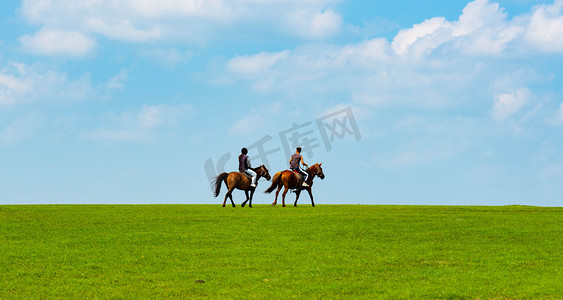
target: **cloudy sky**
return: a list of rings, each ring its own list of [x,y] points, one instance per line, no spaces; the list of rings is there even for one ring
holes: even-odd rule
[[[248,146],[255,165],[266,163],[272,174],[287,167],[288,153],[296,145],[305,146],[304,157],[307,163],[322,162],[327,179],[315,181],[316,203],[500,205],[512,204],[562,206],[563,194],[563,1],[501,0],[360,1],[317,0],[281,1],[257,0],[58,0],[7,0],[0,5],[0,35],[0,204],[49,203],[221,203],[223,198],[212,198],[208,177],[224,169],[235,170],[240,147]],[[257,193],[255,203],[271,203],[274,196]],[[234,194],[237,204],[244,199],[242,192]],[[259,191],[269,183],[260,182]]]

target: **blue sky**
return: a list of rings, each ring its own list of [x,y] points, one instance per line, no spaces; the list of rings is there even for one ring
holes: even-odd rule
[[[304,157],[307,163],[322,162],[326,178],[315,182],[314,193],[318,204],[379,204],[526,205],[561,206],[563,200],[563,1],[485,1],[361,1],[173,0],[167,1],[37,0],[2,2],[0,14],[0,204],[53,203],[198,203],[221,204],[223,196],[212,198],[205,161],[221,170],[220,159],[230,156],[223,166],[229,171],[235,170],[239,149],[264,140],[271,174],[288,167],[282,135],[298,125],[301,138],[288,144],[312,145]],[[317,121],[335,112],[351,112],[354,118],[344,126],[357,125],[358,135],[343,130],[327,147]],[[257,193],[255,203],[271,203],[274,196]],[[253,165],[265,163],[252,147]],[[233,196],[238,204],[245,198],[240,191]],[[269,184],[260,182],[259,191]]]

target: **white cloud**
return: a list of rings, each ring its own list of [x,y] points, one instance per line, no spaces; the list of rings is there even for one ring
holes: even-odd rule
[[[122,69],[107,81],[98,85],[92,85],[90,74],[86,73],[77,78],[69,78],[67,74],[58,72],[54,70],[46,70],[40,66],[21,64],[23,63],[12,62],[0,70],[0,106],[5,105],[12,105],[41,102],[47,103],[63,103],[78,102],[90,99],[107,99],[111,98],[111,93],[115,90],[123,88],[128,75],[127,69]]]
[[[524,15],[511,19],[499,4],[488,0],[477,0],[469,3],[457,20],[449,21],[442,17],[432,18],[406,29],[400,30],[391,43],[386,38],[376,38],[342,46],[323,43],[308,44],[278,52],[263,52],[252,55],[232,57],[223,68],[215,69],[214,79],[222,76],[224,84],[247,84],[251,89],[261,92],[285,92],[293,94],[304,94],[319,93],[332,94],[340,92],[351,94],[356,103],[379,106],[397,104],[431,110],[455,107],[461,100],[470,105],[475,100],[465,95],[473,94],[477,85],[481,103],[490,108],[488,100],[494,97],[492,90],[500,90],[493,83],[512,74],[500,91],[540,82],[548,83],[553,80],[547,76],[533,76],[536,72],[529,66],[511,64],[509,73],[504,67],[508,60],[498,59],[493,60],[496,65],[490,63],[489,57],[504,57],[528,59],[530,53],[538,50],[525,45],[524,37],[529,23]],[[497,95],[493,116],[499,119],[507,118],[520,109],[521,102],[526,100],[516,90],[513,95]],[[543,108],[539,106],[529,116],[533,116]]]
[[[58,24],[70,21],[76,21],[86,16],[90,19],[97,16],[102,18],[104,15],[109,19],[116,19],[120,17],[128,17],[126,19],[131,19],[135,17],[149,19],[156,19],[160,18],[214,15],[218,17],[223,17],[228,9],[220,1],[212,0],[169,0],[164,2],[156,0],[135,0],[113,1],[102,0],[84,1],[62,0],[55,1],[47,0],[23,0],[22,9],[22,13],[30,22],[37,23],[43,23]]]
[[[170,0],[166,1],[144,0],[124,0],[122,5],[131,9],[136,14],[151,18],[155,18],[175,16],[202,16],[225,17],[232,13],[231,9],[228,5],[228,2],[213,0],[209,1],[195,0]]]
[[[191,104],[186,104],[174,106],[161,104],[157,105],[144,105],[141,110],[137,112],[131,111],[124,112],[117,116],[111,113],[106,116],[107,120],[105,123],[109,126],[106,128],[100,128],[83,133],[83,138],[98,140],[109,140],[129,142],[147,142],[153,140],[158,131],[167,128],[171,128],[176,126],[181,122],[194,116],[196,111]]]
[[[345,26],[344,21],[336,6],[339,0],[298,0],[276,1],[252,0],[171,0],[162,2],[158,0],[128,0],[120,1],[24,0],[21,9],[22,14],[30,23],[42,26],[42,30],[32,35],[26,35],[20,38],[22,45],[29,51],[47,55],[56,54],[67,54],[80,57],[90,53],[96,44],[93,36],[127,41],[140,42],[167,40],[205,44],[207,40],[243,31],[249,27],[258,28],[270,38],[289,35],[313,40],[330,38],[353,26]],[[563,0],[557,0],[552,4],[539,5],[531,12],[508,20],[508,15],[498,3],[487,0],[475,0],[467,4],[458,20],[449,21],[440,15],[399,31],[391,43],[393,49],[397,55],[418,57],[429,54],[442,47],[452,52],[468,55],[498,55],[503,53],[511,43],[521,42],[515,48],[531,51],[563,52],[563,17],[561,12]],[[179,59],[178,53],[169,52],[172,61]],[[520,47],[524,44],[533,48]]]
[[[106,82],[106,87],[109,89],[119,89],[123,88],[124,84],[123,82],[127,79],[128,73],[129,72],[125,69],[121,69],[118,73],[118,74],[109,79],[107,83]]]
[[[342,25],[342,17],[330,7],[339,0],[299,0],[281,1],[243,0],[135,0],[113,1],[102,0],[86,1],[60,0],[56,1],[44,0],[24,0],[21,9],[22,14],[28,22],[63,31],[78,31],[85,35],[101,35],[111,39],[139,42],[144,42],[165,39],[179,41],[201,42],[228,32],[249,26],[267,28],[269,36],[276,33],[315,39],[329,37],[340,32]]]
[[[337,34],[340,30],[342,26],[343,21],[341,16],[337,13],[330,9],[323,12],[317,13],[314,15],[310,23],[309,35],[314,38],[322,38],[333,35]]]
[[[557,0],[551,5],[539,5],[530,17],[529,25],[526,32],[526,40],[539,47],[543,51],[548,52],[563,53],[563,17],[562,13],[563,5],[563,0]]]
[[[126,142],[148,142],[150,139],[149,135],[145,132],[136,130],[124,129],[98,129],[87,132],[82,135],[83,138],[94,140],[104,140]]]
[[[508,43],[516,39],[523,31],[522,27],[514,26],[510,26],[502,29],[492,30],[491,29],[483,30],[478,34],[473,35],[464,40],[460,41],[461,51],[467,54],[478,55],[500,55],[505,49]]]
[[[114,20],[108,21],[101,19],[90,19],[84,26],[86,31],[101,34],[111,39],[123,40],[133,42],[145,42],[161,38],[162,36],[162,29],[157,25],[156,25],[149,29],[138,29],[128,20]]]
[[[263,131],[273,124],[272,117],[278,114],[282,109],[284,105],[280,102],[276,102],[268,105],[263,105],[252,109],[250,113],[235,122],[231,127],[229,131],[231,135],[245,135],[254,133],[258,127]]]
[[[555,115],[549,119],[548,118],[548,123],[549,123],[556,126],[563,126],[563,104],[562,102],[555,113]]]
[[[371,117],[371,113],[367,110],[363,109],[363,107],[356,106],[349,103],[340,103],[333,106],[326,108],[323,109],[316,115],[320,118],[325,117],[323,116],[329,115],[336,112],[350,108],[352,110],[353,118],[357,121],[367,120]]]
[[[175,106],[170,106],[161,104],[153,106],[144,105],[140,113],[136,114],[136,122],[141,129],[148,129],[164,125],[169,126],[173,126],[183,119],[194,115],[195,111],[191,104],[187,104]]]
[[[249,134],[255,131],[258,125],[266,121],[266,119],[260,115],[256,114],[249,114],[243,118],[236,121],[233,125],[230,130],[230,134],[234,136],[242,134]]]
[[[1,70],[0,77],[0,104],[8,105],[23,101],[23,98],[20,96],[27,94],[30,90],[31,84],[30,80],[25,78],[26,74],[25,67],[23,64],[13,63]]]
[[[457,39],[459,49],[464,53],[474,55],[496,55],[501,54],[509,43],[517,39],[523,33],[524,29],[518,23],[507,21],[507,15],[502,7],[497,3],[491,3],[487,0],[477,0],[469,3],[463,10],[463,14],[459,18],[458,22],[452,22],[452,38]]]
[[[70,31],[54,30],[43,28],[32,36],[28,35],[21,36],[19,40],[24,50],[31,53],[43,55],[68,55],[76,57],[81,57],[90,53],[96,45],[96,41],[90,37],[77,31]]]
[[[521,110],[521,109],[532,96],[530,90],[526,88],[518,89],[518,90],[507,93],[497,95],[493,108],[493,115],[496,119],[500,120],[504,120],[515,114]]]
[[[165,65],[173,67],[183,63],[185,63],[192,59],[194,53],[190,51],[180,51],[175,48],[170,49],[159,49],[145,50],[141,51],[142,55],[150,58],[165,64]]]
[[[400,56],[406,55],[410,47],[418,41],[420,41],[424,39],[432,41],[436,37],[440,30],[449,28],[449,23],[442,17],[436,17],[425,21],[420,24],[416,24],[411,28],[401,30],[394,38],[392,44],[393,50]],[[440,41],[439,43],[428,44],[427,47],[432,49],[436,47],[444,41]]]
[[[394,62],[393,54],[390,46],[386,39],[378,38],[340,47],[336,46],[304,46],[292,51],[288,50],[277,52],[263,52],[253,55],[235,57],[229,60],[226,65],[228,71],[246,78],[257,78],[262,81],[266,78],[270,80],[277,80],[283,78],[292,82],[316,80],[326,72],[331,71],[362,69],[371,70],[378,65]],[[291,77],[286,72],[292,72]]]
[[[287,21],[292,31],[303,37],[308,38],[316,39],[329,37],[338,34],[342,28],[343,21],[341,16],[330,8],[322,12],[298,11],[289,16],[288,21]]]
[[[501,54],[508,44],[519,37],[524,30],[519,24],[509,22],[503,8],[497,3],[491,3],[487,0],[476,0],[468,4],[463,10],[463,12],[458,21],[452,23],[452,38],[457,40],[457,45],[462,53],[473,55],[496,55]]]
[[[340,48],[328,49],[324,54],[321,50],[319,57],[323,57],[323,65],[344,66],[348,64],[357,67],[372,67],[374,64],[390,62],[393,57],[392,51],[390,46],[386,39],[380,38],[363,41],[356,44],[347,45]],[[311,59],[315,60],[313,56]]]
[[[257,75],[269,70],[275,64],[280,60],[287,58],[290,52],[288,49],[283,51],[274,53],[262,52],[258,54],[254,55],[246,56],[238,56],[230,60],[227,64],[227,68],[232,72],[243,75]]]
[[[401,30],[394,38],[392,44],[394,50],[398,55],[403,56],[412,53],[415,58],[431,53],[436,49],[442,46],[448,46],[450,50],[469,55],[498,55],[506,48],[508,44],[521,36],[524,31],[522,25],[507,20],[507,15],[498,3],[492,3],[487,0],[476,0],[467,4],[458,20],[451,22],[442,17],[435,17],[427,20],[408,29]]]
[[[0,130],[0,146],[7,146],[15,144],[24,140],[30,136],[41,127],[44,123],[46,118],[45,114],[38,112],[31,112],[17,118],[7,125],[7,126]]]
[[[220,76],[231,76],[232,80],[225,80],[223,84],[235,84],[248,83],[251,88],[262,93],[267,92],[308,93],[317,92],[327,93],[338,92],[350,92],[356,95],[361,95],[362,101],[373,102],[367,99],[381,99],[391,94],[397,99],[397,91],[407,92],[417,88],[415,95],[419,98],[423,93],[422,89],[431,89],[436,90],[434,84],[447,85],[447,82],[465,80],[473,74],[461,69],[475,66],[470,62],[461,64],[455,61],[446,63],[431,61],[420,61],[415,64],[407,63],[395,54],[390,44],[383,37],[343,46],[321,45],[309,45],[286,51],[273,53],[261,53],[254,55],[234,58],[225,64],[225,69],[217,68],[211,77],[215,79]],[[432,69],[432,73],[420,71]]]
[[[446,140],[441,139],[437,140],[414,140],[398,144],[392,149],[386,152],[382,151],[373,156],[373,160],[375,164],[382,168],[394,170],[404,168],[409,168],[419,166],[430,165],[451,160],[460,155],[463,151],[464,145]]]
[[[80,101],[93,96],[94,92],[90,82],[89,74],[85,74],[80,78],[73,80],[69,80],[66,74],[53,71],[47,71],[19,63],[10,63],[0,71],[0,105],[10,105],[22,103],[38,101],[38,100],[56,102]]]
[[[497,26],[502,24],[507,15],[504,12],[502,8],[500,8],[498,3],[489,3],[488,0],[478,0],[468,3],[458,21],[452,29],[452,36],[464,36],[472,33],[484,27]]]

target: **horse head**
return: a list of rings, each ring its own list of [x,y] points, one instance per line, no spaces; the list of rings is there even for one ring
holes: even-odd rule
[[[322,169],[322,163],[318,164],[318,163],[311,167],[312,174],[316,175],[317,176],[322,179],[326,178],[325,177],[325,176]]]
[[[262,176],[268,180],[268,182],[271,178],[271,177],[267,168],[263,165],[261,165],[259,169],[261,172],[261,176]]]

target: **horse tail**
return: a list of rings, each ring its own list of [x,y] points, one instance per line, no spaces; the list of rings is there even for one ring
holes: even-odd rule
[[[281,184],[281,176],[282,172],[277,172],[272,179],[272,183],[270,187],[264,191],[266,192],[264,193],[271,193],[277,187]]]
[[[227,181],[228,173],[224,172],[217,176],[213,183],[212,183],[214,191],[214,197],[216,197],[219,195],[221,188],[222,183],[225,182],[225,184],[227,184],[226,179]]]

